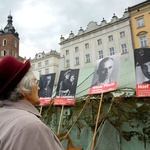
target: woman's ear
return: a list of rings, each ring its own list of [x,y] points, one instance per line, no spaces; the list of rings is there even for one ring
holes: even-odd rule
[[[20,91],[20,92],[23,98],[27,97],[26,96],[26,93],[20,88],[19,87]]]

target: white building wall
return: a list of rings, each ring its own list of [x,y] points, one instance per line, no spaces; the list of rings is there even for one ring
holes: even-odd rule
[[[49,53],[45,54],[44,52],[36,54],[34,59],[31,60],[31,65],[35,67],[32,67],[34,72],[38,72],[41,74],[39,75],[44,75],[46,74],[45,70],[48,69],[49,71],[49,73],[56,73],[55,80],[54,84],[57,85],[58,80],[59,76],[58,71],[59,73],[59,64],[60,54],[55,51],[52,51],[52,49]],[[45,62],[47,59],[49,62],[46,66]],[[41,63],[41,65],[39,68],[38,63]]]
[[[112,21],[109,23],[105,23],[105,25],[99,24],[101,25],[97,25],[97,23],[93,22],[89,22],[87,29],[82,33],[84,34],[77,34],[75,37],[73,34],[72,38],[70,35],[67,39],[63,39],[60,43],[61,49],[61,56],[65,56],[63,57],[65,64],[64,68],[60,69],[63,70],[69,68],[73,69],[78,68],[85,68],[90,67],[95,65],[95,61],[99,59],[99,55],[98,51],[103,50],[104,57],[110,55],[110,53],[109,48],[114,47],[115,53],[115,54],[120,53],[122,53],[122,49],[121,44],[126,44],[127,49],[127,53],[121,55],[121,59],[126,59],[130,57],[133,57],[133,49],[131,37],[131,32],[130,28],[129,15],[128,16],[126,12],[126,16],[119,19],[115,16],[112,17]],[[91,61],[88,63],[86,62],[85,57],[86,54],[90,54]],[[75,57],[79,57],[80,61],[80,65],[75,65]],[[121,38],[120,37],[120,32],[121,32],[124,31],[125,33],[125,37]],[[66,60],[70,60],[70,67],[66,67]],[[97,41],[98,39],[102,39],[102,44],[98,45]],[[113,41],[109,41],[108,36],[112,35],[113,37]],[[85,50],[85,44],[89,42],[89,48]],[[79,51],[75,53],[75,47],[79,47]],[[66,50],[69,50],[69,54],[67,56],[66,54]]]
[[[123,17],[119,19],[115,16],[113,16],[111,22],[107,23],[104,19],[99,26],[96,22],[91,21],[88,25],[86,29],[87,30],[80,29],[77,35],[74,35],[72,32],[66,40],[64,37],[61,37],[60,46],[61,50],[60,54],[55,51],[51,51],[48,55],[43,52],[43,53],[36,54],[35,58],[30,63],[35,65],[34,70],[35,71],[41,72],[42,75],[45,74],[45,69],[49,68],[49,73],[56,73],[56,80],[55,84],[57,84],[61,70],[71,69],[86,68],[95,66],[96,60],[100,59],[99,58],[99,51],[102,50],[103,52],[104,57],[109,56],[110,54],[109,49],[110,47],[114,47],[115,53],[121,53],[122,49],[121,45],[126,44],[127,49],[127,53],[121,55],[121,59],[123,60],[132,57],[133,59],[133,50],[131,34],[129,16],[128,12],[127,13],[123,15]],[[86,54],[90,54],[90,62],[87,63],[85,58]],[[75,57],[79,57],[80,64],[76,65]],[[121,38],[120,37],[120,32],[121,32],[124,31],[125,33],[125,37]],[[66,67],[66,60],[70,60],[70,67]],[[108,38],[111,34],[113,37],[113,41],[109,41]],[[100,40],[98,39],[102,39],[102,44],[98,45],[97,40]],[[49,60],[49,65],[45,66],[45,60]],[[86,43],[89,43],[89,48],[86,49],[85,46]],[[42,64],[41,67],[37,67],[39,62],[43,63]],[[79,51],[75,52],[75,47],[78,47]],[[69,54],[67,55],[65,50],[69,50]]]

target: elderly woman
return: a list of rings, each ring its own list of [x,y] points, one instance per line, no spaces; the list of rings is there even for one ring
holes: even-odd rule
[[[38,95],[39,86],[38,88],[37,81],[30,67],[30,63],[28,59],[24,64],[11,56],[5,56],[0,62],[0,101],[2,105],[0,109],[0,149],[3,150],[62,150],[63,148],[61,144],[57,138],[49,128],[39,119],[40,115],[38,111],[35,106],[39,104],[40,102]]]

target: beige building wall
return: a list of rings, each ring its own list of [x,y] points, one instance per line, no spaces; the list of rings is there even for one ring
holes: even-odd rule
[[[145,1],[141,3],[129,8],[130,15],[131,19],[131,27],[133,40],[133,44],[134,48],[146,47],[150,47],[150,1],[148,0],[146,1]],[[141,44],[142,37],[144,42],[144,38],[145,36],[145,41],[146,43],[143,47]]]

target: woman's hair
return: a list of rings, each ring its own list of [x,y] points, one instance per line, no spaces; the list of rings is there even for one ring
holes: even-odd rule
[[[23,93],[20,91],[26,92],[24,93],[30,94],[32,91],[34,86],[33,77],[33,73],[31,69],[28,70],[28,71],[17,86],[14,90],[10,92],[8,99],[12,101],[16,101],[22,98],[24,96],[20,93]]]

